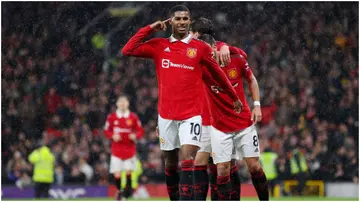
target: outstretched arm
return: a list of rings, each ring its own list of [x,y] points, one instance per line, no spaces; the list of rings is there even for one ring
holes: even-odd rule
[[[150,40],[144,43],[141,42],[152,33],[152,32],[162,30],[166,31],[166,23],[171,19],[168,19],[164,21],[158,21],[152,24],[142,28],[126,43],[122,50],[122,54],[126,56],[131,56],[149,58],[153,57],[154,51],[155,50],[154,45],[154,40]]]

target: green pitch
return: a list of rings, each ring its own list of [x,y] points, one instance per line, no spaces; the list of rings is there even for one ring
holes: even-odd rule
[[[278,198],[272,198],[269,200],[274,201],[359,201],[359,198],[350,198],[330,197],[282,197]],[[112,198],[79,198],[77,199],[72,199],[70,200],[79,201],[114,201],[114,199]],[[165,198],[151,198],[147,199],[139,200],[140,201],[169,201],[169,199]],[[4,201],[31,201],[36,199],[1,199]],[[241,201],[258,201],[258,199],[256,198],[247,198],[243,197],[245,198],[241,198]],[[55,201],[62,201],[60,200],[51,199],[50,200]],[[130,199],[130,201],[134,201],[136,199]],[[50,199],[44,199],[44,200],[48,200]]]

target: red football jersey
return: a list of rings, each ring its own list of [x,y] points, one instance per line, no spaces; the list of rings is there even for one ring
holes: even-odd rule
[[[141,139],[144,133],[144,129],[142,128],[141,123],[139,119],[136,114],[132,112],[128,112],[123,114],[117,111],[117,112],[110,114],[107,118],[106,124],[105,125],[104,132],[107,137],[112,140],[112,155],[113,155],[121,159],[128,159],[133,157],[136,153],[136,144],[133,140],[129,139],[129,134],[136,134],[136,137],[138,140]],[[112,137],[114,134],[118,134],[121,136],[121,140],[117,142],[113,141]]]
[[[155,64],[158,81],[158,96],[159,94],[158,109],[159,113],[162,118],[174,120],[182,120],[201,114],[202,109],[201,104],[202,99],[199,95],[203,94],[202,74],[203,70],[202,65],[206,66],[213,79],[217,81],[226,94],[231,95],[231,100],[236,101],[238,98],[234,89],[216,62],[212,57],[212,51],[210,47],[203,42],[192,38],[191,35],[180,41],[171,36],[170,38],[154,38],[142,44],[143,39],[150,35],[153,31],[150,26],[146,26],[138,31],[127,43],[122,50],[123,55],[148,58],[152,58]]]
[[[213,116],[211,112],[210,103],[210,101],[209,96],[212,94],[208,94],[207,89],[207,85],[204,81],[204,95],[201,97],[203,98],[202,105],[202,125],[207,126],[213,125]],[[246,58],[247,56],[245,52],[237,47],[229,46],[230,55],[231,54],[240,54]],[[221,47],[225,45],[228,45],[224,42],[218,41],[216,41],[217,50],[220,51]],[[208,76],[205,71],[205,77]]]
[[[231,63],[227,66],[223,67],[222,69],[226,74],[228,78],[234,87],[240,99],[243,104],[243,108],[240,114],[236,113],[233,108],[233,103],[229,97],[225,94],[224,94],[222,89],[218,86],[216,82],[208,76],[205,76],[204,80],[207,85],[206,89],[209,96],[210,103],[211,113],[213,117],[213,126],[219,130],[223,132],[233,132],[241,130],[248,127],[254,123],[251,120],[251,112],[246,99],[245,95],[242,80],[242,76],[249,80],[252,76],[252,72],[248,65],[244,56],[238,54],[231,56]],[[205,75],[209,74],[205,72]]]

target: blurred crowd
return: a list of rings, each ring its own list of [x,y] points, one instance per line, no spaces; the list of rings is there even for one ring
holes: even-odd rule
[[[55,184],[108,184],[111,179],[108,172],[109,167],[110,143],[103,134],[103,128],[107,115],[115,109],[115,102],[118,95],[125,93],[131,97],[131,110],[139,115],[145,130],[144,138],[138,143],[138,156],[142,163],[144,171],[140,179],[142,183],[155,182],[164,182],[164,168],[158,139],[155,134],[157,115],[157,85],[154,66],[149,60],[117,56],[104,66],[104,55],[93,48],[90,35],[77,35],[78,31],[109,5],[105,3],[37,2],[3,3],[1,83],[2,101],[2,184],[29,183],[33,170],[27,159],[28,155],[44,141],[48,142],[56,157]],[[268,149],[280,155],[276,161],[279,179],[291,179],[289,168],[289,154],[295,147],[304,151],[308,165],[310,179],[319,179],[329,181],[352,181],[358,183],[358,64],[358,12],[356,3],[309,2],[295,3],[254,3],[236,2],[214,3],[204,7],[203,3],[187,3],[194,17],[203,16],[212,19],[217,28],[216,38],[247,51],[249,64],[259,83],[264,121],[257,126],[260,139],[261,150]],[[239,161],[241,178],[247,183],[250,177],[244,164]],[[157,17],[168,10],[166,6],[152,16],[149,20],[156,21]],[[120,35],[120,41],[126,42],[132,33]],[[119,50],[123,44],[111,44]]]

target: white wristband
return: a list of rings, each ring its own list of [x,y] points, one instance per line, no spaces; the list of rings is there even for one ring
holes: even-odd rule
[[[260,103],[260,101],[254,101],[253,104],[255,106],[261,106]]]

